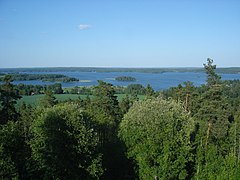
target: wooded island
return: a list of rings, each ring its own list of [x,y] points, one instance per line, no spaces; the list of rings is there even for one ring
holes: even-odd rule
[[[49,82],[68,82],[79,81],[79,79],[73,77],[69,77],[61,74],[24,74],[17,73],[13,74],[10,74],[13,81],[23,81],[36,80],[40,80],[44,82],[48,81]],[[3,81],[4,79],[4,74],[1,74],[0,81]]]
[[[115,80],[118,81],[132,81],[132,82],[136,81],[136,78],[129,76],[118,76],[120,77],[116,77]]]

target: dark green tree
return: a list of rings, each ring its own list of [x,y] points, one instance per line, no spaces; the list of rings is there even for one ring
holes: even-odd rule
[[[110,128],[109,131],[112,127],[114,129],[119,121],[120,119],[120,113],[118,103],[117,96],[115,96],[115,92],[113,87],[112,84],[107,83],[102,81],[98,81],[99,85],[95,87],[94,94],[89,111],[90,113],[94,118],[98,124],[104,128]],[[113,132],[109,132],[110,134]]]
[[[229,119],[230,115],[229,106],[226,99],[223,95],[223,90],[220,76],[215,73],[216,65],[211,64],[214,62],[210,59],[207,59],[208,63],[204,65],[207,76],[207,85],[205,91],[200,95],[199,102],[199,106],[198,110],[194,116],[196,120],[197,124],[197,135],[195,140],[196,144],[196,178],[207,179],[216,178],[217,174],[221,172],[222,162],[224,161],[224,157],[228,154],[230,146],[229,135],[229,131],[230,123]]]
[[[32,105],[27,105],[24,101],[21,105],[20,103],[19,113],[20,111],[20,116],[19,121],[21,128],[22,133],[25,138],[26,142],[27,141],[30,139],[31,135],[30,131],[30,127],[33,121],[33,117],[34,109],[30,106]]]
[[[44,107],[51,107],[57,104],[58,102],[52,91],[47,91],[49,90],[45,91],[45,95],[43,97],[40,102],[40,105]]]
[[[48,85],[47,87],[48,91],[50,91],[55,94],[63,94],[63,91],[61,83],[56,83],[52,85]]]
[[[207,64],[204,64],[205,71],[207,75],[207,84],[208,86],[212,86],[215,85],[220,84],[221,76],[220,77],[217,73],[216,75],[215,69],[216,71],[216,65],[213,65],[213,60],[209,58],[207,60]]]
[[[126,93],[128,94],[132,94],[134,92],[138,93],[136,94],[144,95],[146,92],[144,86],[140,84],[130,84],[130,86],[129,84],[125,90]]]
[[[95,131],[91,120],[84,111],[80,110],[77,105],[67,104],[60,104],[60,105],[45,109],[39,111],[31,127],[33,136],[30,141],[30,145],[32,150],[32,157],[36,162],[40,176],[39,179],[89,179],[93,178],[98,179],[103,172],[101,164],[101,155],[98,151],[99,144],[99,140]]]
[[[138,95],[137,91],[132,91],[130,95],[131,95],[130,98],[130,102],[131,100],[134,104],[135,101],[139,101]]]
[[[98,81],[99,85],[95,87],[94,96],[89,106],[88,111],[91,116],[95,122],[98,130],[99,137],[101,144],[101,151],[103,154],[103,165],[106,170],[103,175],[103,179],[124,179],[127,175],[132,174],[128,172],[132,169],[124,153],[124,147],[117,137],[117,132],[118,126],[122,116],[118,103],[117,96],[115,96],[115,92],[114,87],[110,84],[102,81]]]
[[[150,97],[154,96],[154,91],[150,84],[148,84],[145,91],[146,91],[146,98],[150,98]]]
[[[0,124],[4,124],[8,122],[10,120],[16,121],[18,119],[19,115],[15,108],[15,103],[16,105],[17,100],[21,98],[16,92],[13,85],[12,83],[11,85],[12,79],[10,75],[5,75],[3,81],[5,82],[1,85],[0,90],[0,100],[1,104],[0,111]]]
[[[0,179],[28,179],[28,156],[27,146],[28,146],[23,135],[23,133],[21,125],[19,121],[13,122],[15,121],[9,121],[5,124],[0,126]]]
[[[223,89],[220,81],[221,77],[215,73],[216,65],[212,65],[213,61],[214,60],[208,59],[208,65],[204,64],[206,73],[208,76],[207,80],[208,84],[207,85],[207,89],[201,96],[200,102],[201,106],[195,116],[199,121],[203,128],[203,125],[206,133],[205,140],[205,145],[206,147],[209,141],[209,140],[213,142],[217,139],[226,138],[227,132],[228,132],[229,122],[228,117],[230,116],[229,111],[229,107],[227,103],[226,99],[223,95]]]
[[[126,114],[131,106],[132,104],[132,102],[130,100],[128,95],[124,96],[126,97],[123,97],[119,104],[120,109],[122,113],[122,115]]]

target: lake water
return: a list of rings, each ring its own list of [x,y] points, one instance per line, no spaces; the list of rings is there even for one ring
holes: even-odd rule
[[[183,72],[185,73],[175,72],[168,72],[155,74],[153,73],[149,73],[127,72],[110,72],[106,73],[98,72],[64,72],[45,72],[33,73],[36,74],[63,74],[71,77],[75,77],[81,80],[80,82],[76,82],[62,83],[62,87],[84,86],[88,86],[97,85],[97,80],[102,80],[110,83],[114,85],[125,86],[132,84],[141,84],[145,86],[150,83],[154,90],[160,90],[175,86],[186,81],[190,81],[193,82],[195,86],[199,86],[205,83],[206,79],[205,73]],[[135,82],[124,82],[116,81],[113,79],[119,76],[131,76],[136,78],[138,80]],[[18,84],[20,83],[38,85],[36,84],[42,85],[47,84],[53,84],[53,82],[42,82],[38,80],[37,81],[14,81],[14,84]],[[227,80],[240,79],[240,74],[221,74],[223,80]],[[27,73],[29,72],[24,72]]]

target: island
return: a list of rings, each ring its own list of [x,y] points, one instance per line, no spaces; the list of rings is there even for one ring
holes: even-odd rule
[[[13,81],[23,81],[36,80],[40,80],[44,82],[68,82],[79,81],[79,79],[60,74],[27,74],[16,73],[12,74],[8,74],[10,75],[11,75]],[[0,80],[1,81],[3,81],[4,75],[2,74],[1,73]]]
[[[116,77],[115,80],[118,81],[128,81],[135,82],[136,80],[136,78],[129,76],[118,76],[120,77]]]

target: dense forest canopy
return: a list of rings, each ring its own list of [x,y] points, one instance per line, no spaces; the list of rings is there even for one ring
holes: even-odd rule
[[[56,99],[55,94],[64,92],[60,84],[56,84],[49,87],[37,87],[26,85],[13,85],[11,75],[4,76],[0,89],[0,179],[55,179],[177,179],[240,179],[240,95],[239,91],[240,85],[240,80],[223,81],[217,72],[217,68],[212,59],[207,59],[204,69],[207,75],[206,84],[196,87],[189,81],[166,90],[157,92],[153,90],[151,86],[144,87],[140,84],[132,84],[125,88],[121,87],[115,87],[111,84],[100,80],[97,85],[89,89],[81,87],[74,87],[73,92],[79,94],[84,92],[87,97],[61,102]],[[30,93],[26,90],[31,88],[39,91],[44,94],[39,105],[35,107],[23,103],[16,109],[16,103],[21,98],[21,94]],[[125,96],[119,101],[116,96],[116,92],[124,92]],[[137,95],[144,94],[144,99],[140,100]]]

